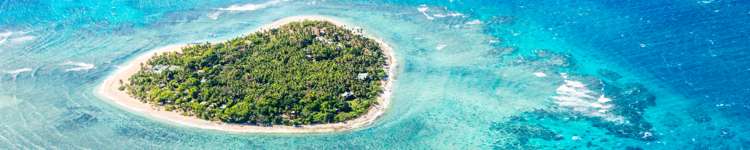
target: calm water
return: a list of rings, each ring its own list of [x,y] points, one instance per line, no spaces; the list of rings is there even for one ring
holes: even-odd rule
[[[95,0],[60,1],[0,0],[0,149],[225,149],[230,148],[295,149],[621,149],[629,148],[660,149],[694,148],[699,149],[747,149],[750,144],[750,114],[750,1],[714,0],[674,1],[575,1],[567,0],[545,1],[469,1],[455,0],[433,1],[354,1],[350,2],[318,1],[121,1],[107,2]],[[355,24],[391,43],[401,64],[391,109],[374,126],[350,132],[321,134],[236,134],[194,129],[160,122],[125,111],[97,97],[92,91],[104,78],[129,59],[155,48],[171,44],[201,42],[240,36],[263,24],[294,15],[323,15]]]

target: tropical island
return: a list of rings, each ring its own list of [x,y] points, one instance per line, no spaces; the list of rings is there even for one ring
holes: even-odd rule
[[[156,50],[139,57],[107,79],[97,90],[99,94],[128,109],[161,120],[199,128],[238,132],[323,132],[349,130],[370,124],[384,112],[389,102],[390,90],[396,65],[391,48],[381,40],[365,34],[360,28],[348,28],[344,23],[319,16],[302,16],[286,18],[275,22],[248,35],[221,42],[170,46]]]

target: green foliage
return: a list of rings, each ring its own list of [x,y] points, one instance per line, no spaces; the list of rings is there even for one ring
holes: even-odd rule
[[[208,120],[220,120],[225,122],[267,125],[279,124],[292,125],[340,122],[354,118],[365,113],[375,102],[382,89],[380,81],[386,78],[385,67],[385,57],[377,42],[325,21],[304,21],[290,23],[275,29],[267,30],[216,44],[199,44],[183,48],[180,53],[174,52],[157,55],[149,60],[142,70],[130,77],[129,84],[124,87],[129,93],[142,101]],[[363,74],[367,78],[359,78]]]

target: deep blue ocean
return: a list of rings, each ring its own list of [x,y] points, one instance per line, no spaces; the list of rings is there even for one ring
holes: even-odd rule
[[[144,0],[140,1],[64,0],[0,0],[0,149],[750,149],[750,12],[750,1],[722,0],[669,1],[663,0],[613,0],[591,1],[559,0],[524,1],[516,0],[365,1],[219,0]],[[390,109],[374,125],[353,131],[315,134],[243,134],[197,129],[157,121],[118,107],[93,92],[103,79],[135,56],[166,45],[223,40],[244,35],[265,24],[287,17],[301,15],[321,15],[354,24],[392,44],[400,64]]]

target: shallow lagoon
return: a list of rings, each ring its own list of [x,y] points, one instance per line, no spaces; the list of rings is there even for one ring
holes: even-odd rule
[[[83,148],[128,149],[135,145],[141,148],[176,148],[203,149],[230,147],[259,147],[271,149],[305,148],[390,149],[423,149],[427,148],[460,149],[546,148],[550,149],[636,147],[648,149],[685,147],[738,149],[748,144],[746,123],[749,106],[743,97],[750,95],[747,84],[748,67],[747,37],[742,37],[750,28],[749,4],[734,1],[698,2],[637,2],[616,4],[599,2],[556,1],[552,2],[488,1],[465,2],[456,0],[433,2],[341,2],[319,1],[115,2],[83,1],[79,3],[55,2],[5,2],[0,5],[0,118],[0,148]],[[297,15],[323,15],[356,24],[392,44],[401,64],[390,110],[374,126],[351,132],[319,134],[234,134],[180,127],[145,118],[118,108],[93,94],[94,87],[120,65],[137,55],[165,45],[231,39],[277,19]],[[611,88],[631,89],[631,83],[642,84],[646,95]],[[640,127],[625,126],[617,118],[635,124],[649,124]],[[652,104],[644,97],[655,96]],[[702,16],[694,20],[688,16]]]

